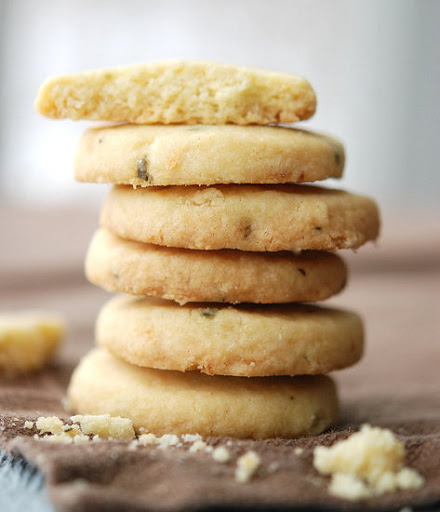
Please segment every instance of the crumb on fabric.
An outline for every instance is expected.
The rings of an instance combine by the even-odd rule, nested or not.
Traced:
[[[55,434],[39,436],[40,435],[36,434],[34,436],[35,439],[40,439],[44,441],[56,443],[62,443],[69,444],[73,442],[73,437],[70,436],[64,433],[60,433],[62,434]]]
[[[224,463],[228,462],[230,459],[230,455],[228,450],[223,446],[219,446],[213,450],[212,455],[213,459],[217,462]]]
[[[355,501],[399,490],[419,489],[424,483],[423,477],[415,470],[404,466],[405,454],[405,447],[390,430],[364,425],[359,432],[353,434],[345,440],[339,442],[330,447],[319,446],[314,449],[314,466],[322,474],[331,476],[329,487],[329,492],[335,496],[348,500]]]
[[[147,433],[145,434],[141,434],[138,439],[140,444],[144,446],[150,445],[154,445],[159,443],[159,439],[153,434],[151,433]]]
[[[185,434],[181,437],[184,442],[188,442],[192,443],[193,442],[202,440],[202,436],[198,434]]]
[[[79,444],[85,443],[90,441],[95,442],[99,441],[103,438],[122,440],[129,440],[135,437],[132,421],[128,419],[119,417],[112,417],[108,415],[79,415],[71,417],[73,424],[64,423],[63,420],[55,416],[49,417],[39,417],[35,423],[36,428],[40,431],[33,437],[36,439],[42,439],[53,442],[61,442]],[[33,422],[25,422],[32,425],[25,428],[33,428]]]
[[[82,434],[75,434],[77,435],[73,436],[73,443],[76,444],[86,444],[90,442],[91,440],[88,435]]]
[[[40,433],[33,435],[34,439],[57,443],[73,444],[77,445],[100,441],[106,439],[129,441],[127,448],[130,451],[135,451],[142,446],[155,446],[160,449],[168,449],[172,447],[182,447],[184,442],[190,444],[188,451],[192,453],[201,452],[212,455],[213,460],[219,463],[225,463],[231,460],[231,455],[226,446],[219,446],[215,448],[207,444],[199,434],[184,434],[180,436],[173,434],[165,434],[161,436],[148,432],[146,428],[142,428],[143,433],[136,437],[131,420],[119,417],[113,417],[107,415],[77,415],[70,418],[73,423],[66,423],[61,419],[55,416],[51,417],[39,417],[35,424]],[[237,466],[235,472],[235,479],[239,482],[247,482],[255,473],[261,462],[259,457],[254,451],[249,451],[237,459]],[[33,428],[33,423],[29,422],[29,428]],[[233,443],[228,441],[225,445],[229,446]]]
[[[73,436],[82,434],[82,432],[80,426],[75,424],[69,425],[71,424],[64,424],[63,427],[62,426],[64,432],[70,436]]]
[[[260,465],[261,461],[259,456],[255,452],[251,450],[246,453],[237,459],[237,465],[235,473],[235,478],[237,482],[244,483],[249,481],[255,473]]]
[[[136,440],[133,440],[129,443],[128,448],[129,451],[133,451],[137,450],[138,446],[140,445],[139,440],[135,439]]]
[[[280,466],[280,464],[278,462],[274,461],[275,462],[271,462],[268,466],[267,469],[269,473],[272,473],[278,470]]]
[[[207,447],[207,443],[201,440],[195,440],[191,446],[190,445],[189,451],[192,452],[204,451]]]
[[[84,434],[97,434],[104,438],[110,438],[120,440],[129,440],[135,438],[135,433],[132,422],[129,418],[116,417],[112,417],[108,414],[102,415],[80,415],[72,416],[71,419],[74,423],[79,423]]]
[[[163,449],[167,448],[171,446],[177,446],[180,444],[180,440],[178,436],[174,434],[165,434],[158,438],[159,442],[159,447]]]
[[[39,433],[61,434],[63,433],[63,428],[64,424],[62,420],[55,416],[50,417],[39,417],[36,422],[35,427],[41,432]]]

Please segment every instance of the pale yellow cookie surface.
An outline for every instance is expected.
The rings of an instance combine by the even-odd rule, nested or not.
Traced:
[[[92,283],[109,291],[171,299],[182,304],[189,302],[224,302],[235,303],[244,302],[261,303],[312,302],[322,300],[340,291],[345,285],[347,278],[347,269],[342,259],[337,255],[326,252],[306,252],[296,255],[290,252],[264,253],[229,250],[203,251],[171,248],[121,239],[107,230],[101,229],[96,232],[90,245],[85,264],[86,275]]]
[[[57,314],[39,311],[20,311],[16,312],[0,313],[0,376],[10,376],[20,375],[35,371],[42,367],[50,361],[64,336],[66,329],[64,320]]]
[[[142,126],[129,124],[88,129],[80,140],[75,161],[75,178],[80,181],[101,183],[130,184],[137,186],[164,185],[207,185],[220,183],[283,183],[308,182],[341,176],[344,164],[344,148],[337,139],[312,132],[282,127],[218,125],[214,126]]]
[[[350,366],[361,358],[363,346],[363,329],[361,320],[355,313],[338,309],[299,304],[254,306],[246,305],[232,307],[215,304],[189,304],[181,306],[169,301],[121,296],[113,299],[105,305],[98,316],[95,333],[97,343],[105,347],[116,356],[132,364],[154,368],[184,371],[198,370],[207,374],[255,377],[277,375],[310,375],[321,374]]]
[[[155,434],[178,434],[197,433],[204,436],[228,436],[243,438],[297,437],[321,432],[335,422],[338,408],[335,385],[329,377],[323,376],[246,378],[236,377],[208,376],[198,372],[180,372],[140,368],[116,359],[103,349],[95,349],[84,358],[74,372],[68,391],[69,404],[73,411],[82,414],[108,414],[132,419],[136,431],[143,427]]]
[[[104,204],[101,216],[102,225],[123,238],[165,246],[207,250],[220,249],[237,249],[247,251],[322,250],[353,249],[378,236],[379,226],[379,216],[377,207],[374,201],[366,197],[337,190],[305,185],[229,185],[205,187],[155,187],[136,189],[125,186],[116,186],[112,188]]]
[[[316,106],[315,92],[304,78],[289,74],[215,63],[175,60],[134,65],[90,71],[50,78],[42,85],[36,100],[36,108],[41,114],[55,118],[85,119],[146,124],[198,123],[203,124],[254,124],[289,123],[312,116]]]

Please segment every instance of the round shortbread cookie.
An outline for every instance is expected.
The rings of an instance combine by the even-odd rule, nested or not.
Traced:
[[[80,140],[75,161],[75,178],[80,181],[104,183],[127,184],[138,186],[161,185],[201,185],[239,183],[283,183],[308,182],[341,176],[344,164],[344,150],[342,144],[336,139],[312,132],[283,127],[249,126],[160,126],[120,125],[88,129]]]
[[[85,266],[86,276],[94,284],[108,291],[150,296],[173,300],[182,304],[189,302],[221,302],[236,303],[243,302],[262,303],[313,302],[325,299],[341,290],[347,281],[347,269],[341,257],[331,253],[307,251],[296,255],[290,252],[264,253],[229,250],[207,251],[173,248],[124,240],[104,229],[96,231],[89,248]]]
[[[123,362],[112,356],[105,349],[95,349],[84,358],[74,372],[68,391],[69,406],[74,412],[82,414],[108,414],[131,419],[137,432],[142,426],[155,435],[197,433],[204,436],[229,436],[239,438],[297,437],[321,432],[335,422],[338,408],[335,385],[328,376],[242,378],[236,377],[208,376],[198,372],[180,372],[142,368]]]
[[[360,316],[345,310],[300,304],[255,306],[255,305],[230,306],[206,304],[189,304],[181,306],[169,301],[123,296],[114,298],[101,310],[96,323],[96,341],[121,359],[139,366],[180,371],[197,370],[209,374],[255,377],[279,375],[313,375],[326,373],[353,365],[361,358],[363,347],[363,328]]]
[[[222,249],[237,249],[246,251],[317,250],[336,250],[346,248],[357,248],[367,241],[377,238],[379,227],[379,216],[377,206],[372,199],[338,190],[305,185],[227,185],[206,187],[153,187],[137,189],[126,186],[114,186],[106,198],[101,215],[101,223],[112,232],[127,239],[172,247],[207,250]]]
[[[175,123],[202,124],[255,124],[288,123],[311,117],[316,109],[316,96],[310,85],[304,78],[291,74],[206,62],[172,60],[90,71],[74,74],[57,76],[49,79],[41,86],[35,105],[40,113],[49,117],[60,118],[84,119],[145,124],[171,124]]]

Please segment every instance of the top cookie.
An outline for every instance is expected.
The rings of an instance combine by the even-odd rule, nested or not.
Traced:
[[[54,118],[84,119],[145,124],[172,124],[176,123],[197,124],[255,124],[288,123],[311,117],[315,112],[316,96],[309,83],[301,77],[284,73],[213,63],[176,60],[142,64],[58,76],[48,79],[41,87],[35,105],[41,114]]]

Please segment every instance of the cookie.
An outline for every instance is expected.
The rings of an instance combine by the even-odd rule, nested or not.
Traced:
[[[250,126],[246,127],[233,125],[221,126],[141,126],[125,125],[100,127],[87,130],[80,140],[75,161],[75,177],[78,181],[121,184],[130,184],[135,186],[246,183],[283,183],[308,182],[341,176],[345,160],[343,146],[337,139],[316,133],[284,127]]]
[[[121,239],[107,230],[101,229],[96,232],[89,247],[85,267],[86,277],[94,284],[108,291],[151,296],[173,300],[182,304],[189,302],[226,302],[231,303],[248,302],[261,303],[312,302],[322,300],[340,291],[347,281],[347,269],[341,257],[331,253],[307,251],[296,255],[290,252],[264,253],[229,250],[205,251],[171,248]]]
[[[304,78],[289,74],[207,62],[173,60],[91,71],[49,78],[42,86],[36,100],[36,108],[41,114],[55,118],[84,119],[145,124],[172,124],[177,123],[198,124],[255,124],[288,123],[312,117],[316,106],[316,96],[310,85]]]
[[[66,331],[65,322],[59,315],[40,311],[19,311],[19,312],[0,313],[0,375],[10,377],[17,375],[21,375],[35,371],[47,364],[53,357]]]
[[[68,391],[69,406],[74,412],[82,414],[108,414],[131,419],[137,432],[142,427],[155,434],[199,434],[205,436],[228,436],[243,438],[297,437],[321,432],[335,422],[338,408],[335,385],[328,376],[274,377],[253,378],[210,376],[197,372],[179,372],[136,367],[119,360],[103,349],[95,349],[84,358],[74,372]]]
[[[341,191],[305,185],[227,185],[206,187],[154,187],[135,189],[125,186],[114,186],[105,200],[101,216],[101,223],[112,232],[127,239],[172,247],[207,250],[222,249],[237,249],[245,251],[320,250],[332,251],[345,248],[355,249],[367,241],[377,238],[379,227],[378,209],[374,201],[366,197]]]
[[[358,315],[344,310],[299,304],[257,306],[253,305],[227,306],[216,304],[190,304],[180,306],[170,301],[147,298],[135,298],[128,296],[115,297],[103,307],[97,319],[95,335],[97,343],[105,347],[117,357],[135,365],[154,368],[184,371],[197,370],[209,374],[255,377],[281,375],[311,375],[322,374],[353,365],[361,358],[363,346],[363,325]]]

